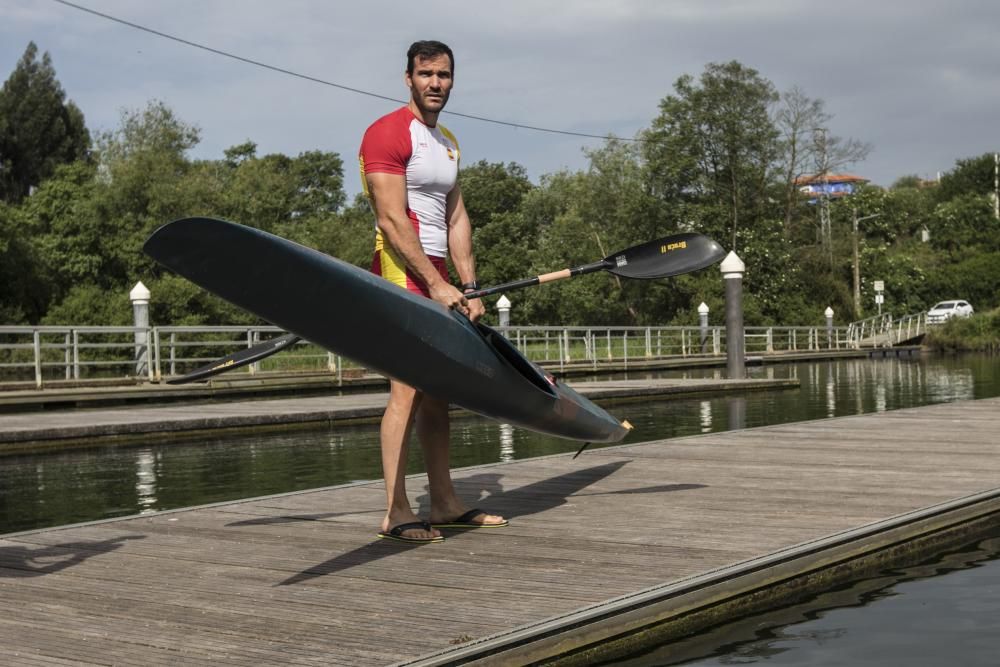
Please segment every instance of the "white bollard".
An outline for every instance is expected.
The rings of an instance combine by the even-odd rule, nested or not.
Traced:
[[[499,315],[499,327],[503,328],[509,326],[511,303],[509,299],[505,295],[501,295],[496,304]]]
[[[129,295],[133,306],[134,325],[137,329],[134,334],[136,363],[135,370],[137,378],[144,373],[151,376],[151,368],[149,362],[149,340],[148,336],[149,318],[149,305],[151,294],[148,288],[140,281],[134,286]]]
[[[831,307],[828,306],[824,313],[826,321],[828,348],[833,348],[833,320],[834,312]]]
[[[708,327],[709,307],[703,301],[698,307],[700,334],[700,350],[703,355],[706,352],[708,339]]]

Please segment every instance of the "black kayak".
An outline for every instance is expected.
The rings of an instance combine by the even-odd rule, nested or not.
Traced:
[[[254,228],[211,218],[186,218],[162,226],[145,242],[144,251],[156,261],[203,288],[285,330],[431,395],[482,415],[545,434],[588,442],[619,442],[629,430],[610,414],[530,362],[500,333],[438,303],[412,293],[362,269],[309,248]]]

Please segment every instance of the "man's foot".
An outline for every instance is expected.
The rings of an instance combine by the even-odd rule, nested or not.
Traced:
[[[376,535],[380,538],[414,544],[436,543],[444,541],[444,537],[438,532],[426,521],[415,521],[396,525],[390,529],[381,531]]]
[[[496,528],[508,526],[508,521],[500,516],[494,515],[490,515],[479,509],[472,509],[450,520],[434,521],[433,518],[431,523],[434,528],[458,528],[462,529],[481,528]]]

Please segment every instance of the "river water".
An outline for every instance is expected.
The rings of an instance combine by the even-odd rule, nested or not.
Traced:
[[[0,534],[38,528],[326,486],[381,477],[377,425],[358,425],[147,445],[107,447],[30,455],[0,456]],[[1000,664],[1000,534],[952,554],[941,554],[921,568],[897,572],[827,595],[812,606],[796,607],[624,659],[621,664],[656,665],[692,660],[699,665],[742,664],[766,661],[770,664],[942,664],[932,656],[949,656],[960,664]],[[962,356],[797,363],[747,368],[750,377],[797,378],[801,387],[711,398],[615,404],[610,412],[636,426],[627,443],[790,422],[860,414],[945,402],[1000,396],[1000,356],[966,355]],[[453,421],[453,466],[459,467],[576,450],[576,443],[538,435],[475,416]],[[627,377],[721,377],[723,371],[710,369],[633,375]],[[411,447],[410,473],[423,470],[418,447]],[[928,642],[954,643],[952,652],[931,651]],[[860,649],[858,645],[885,647],[888,653]]]

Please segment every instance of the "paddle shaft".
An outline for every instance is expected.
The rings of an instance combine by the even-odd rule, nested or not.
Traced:
[[[589,264],[544,274],[530,278],[518,280],[466,293],[466,299],[477,299],[503,291],[512,291],[536,285],[568,278],[607,269],[611,265],[607,259]]]

